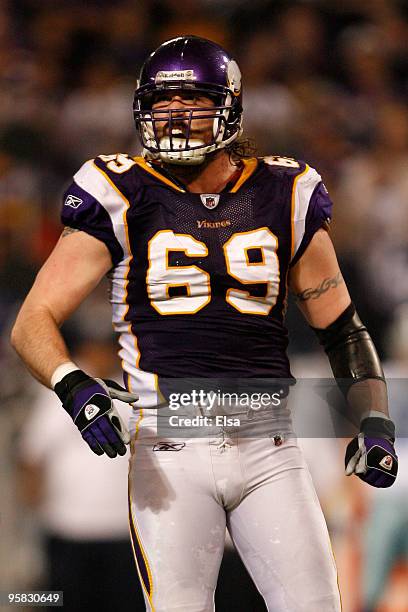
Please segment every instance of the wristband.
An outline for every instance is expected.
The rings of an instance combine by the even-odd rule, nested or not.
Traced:
[[[98,382],[94,379],[90,378],[86,373],[79,369],[71,372],[63,377],[63,379],[56,384],[54,390],[64,407],[66,409],[66,403],[73,389],[84,383],[88,385],[90,381],[94,383]]]
[[[377,410],[371,410],[364,413],[361,418],[361,422],[366,418],[376,417],[381,418],[387,420],[391,420],[390,417],[381,411]]]
[[[81,370],[75,363],[71,362],[65,362],[56,368],[52,376],[50,381],[52,389],[55,389],[56,384],[60,382],[66,375],[76,370]]]
[[[395,442],[395,426],[392,420],[385,418],[373,417],[369,417],[361,421],[360,430],[365,436],[373,438],[383,438],[387,439],[393,443]]]

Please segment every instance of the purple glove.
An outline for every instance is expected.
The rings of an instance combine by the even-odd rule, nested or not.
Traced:
[[[129,403],[137,401],[138,396],[129,392],[113,381],[96,379],[90,377],[80,370],[75,370],[64,377],[54,388],[64,407],[80,431],[83,438],[97,455],[101,455],[105,452],[110,458],[126,454],[126,445],[129,441],[129,434],[111,399],[117,399]]]
[[[373,486],[380,488],[390,487],[395,481],[398,470],[398,459],[394,447],[395,426],[391,420],[375,417],[369,417],[364,419],[361,425],[361,433],[348,444],[345,457],[346,475],[355,474],[364,481]]]

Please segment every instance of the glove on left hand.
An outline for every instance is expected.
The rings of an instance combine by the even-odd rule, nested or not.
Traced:
[[[374,417],[368,417],[361,422],[361,433],[350,442],[347,447],[345,459],[346,475],[356,474],[362,480],[375,487],[382,488],[390,487],[395,481],[398,470],[398,460],[393,443],[395,438],[395,426],[391,420]]]

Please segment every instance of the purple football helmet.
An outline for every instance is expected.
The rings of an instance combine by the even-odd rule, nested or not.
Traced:
[[[144,150],[143,154],[150,159],[160,159],[168,163],[189,164],[201,164],[207,154],[225,147],[233,142],[242,132],[242,98],[241,75],[238,65],[222,47],[208,40],[195,36],[189,35],[175,38],[164,43],[150,55],[142,67],[134,99],[134,118]],[[187,100],[186,94],[192,94],[191,98],[202,96],[208,97],[214,102],[214,106],[191,108],[186,101],[182,106],[183,129],[180,128],[180,108],[152,108],[153,104],[159,100],[168,99],[179,93]],[[198,118],[213,120],[212,138],[209,143],[193,136],[191,128],[192,121]],[[157,122],[165,122],[167,135],[159,136],[157,126]]]

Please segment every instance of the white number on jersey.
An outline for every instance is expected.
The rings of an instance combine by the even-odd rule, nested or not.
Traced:
[[[114,154],[112,155],[102,155],[98,156],[104,161],[107,162],[107,168],[112,171],[116,173],[121,174],[127,171],[137,163],[126,154]]]
[[[286,157],[276,156],[267,156],[263,158],[264,162],[269,165],[276,165],[294,168],[298,168],[301,166],[300,165],[295,159]]]
[[[256,230],[233,234],[223,247],[228,273],[243,284],[266,283],[266,297],[252,297],[248,291],[234,289],[227,289],[226,301],[241,313],[267,315],[276,302],[279,290],[279,262],[277,254],[278,240],[267,227]],[[255,249],[261,252],[262,262],[250,263],[248,253],[249,249]]]
[[[209,254],[206,245],[187,234],[177,234],[170,230],[163,230],[156,233],[149,242],[148,249],[149,266],[146,277],[148,295],[155,310],[163,315],[186,314],[195,314],[211,301],[211,287],[209,274],[195,265],[181,266],[169,264],[169,252],[182,252],[188,257],[205,257]],[[276,237],[267,227],[245,232],[239,232],[232,235],[223,247],[228,273],[234,278],[244,285],[261,283],[267,286],[264,297],[253,296],[247,291],[231,288],[227,290],[226,301],[241,313],[267,315],[275,304],[278,296],[280,279],[279,260],[277,255],[278,241]],[[255,248],[261,256],[259,262],[250,262],[248,252]],[[187,294],[170,296],[170,287],[184,287]]]
[[[149,267],[146,275],[148,294],[152,305],[161,315],[182,314],[194,314],[203,308],[211,299],[210,279],[209,274],[194,265],[186,266],[169,266],[169,252],[182,252],[189,257],[200,257],[209,255],[205,244],[186,234],[176,234],[170,230],[164,230],[159,232],[149,241],[148,250]],[[170,297],[169,292],[170,287],[185,287],[187,295]]]

